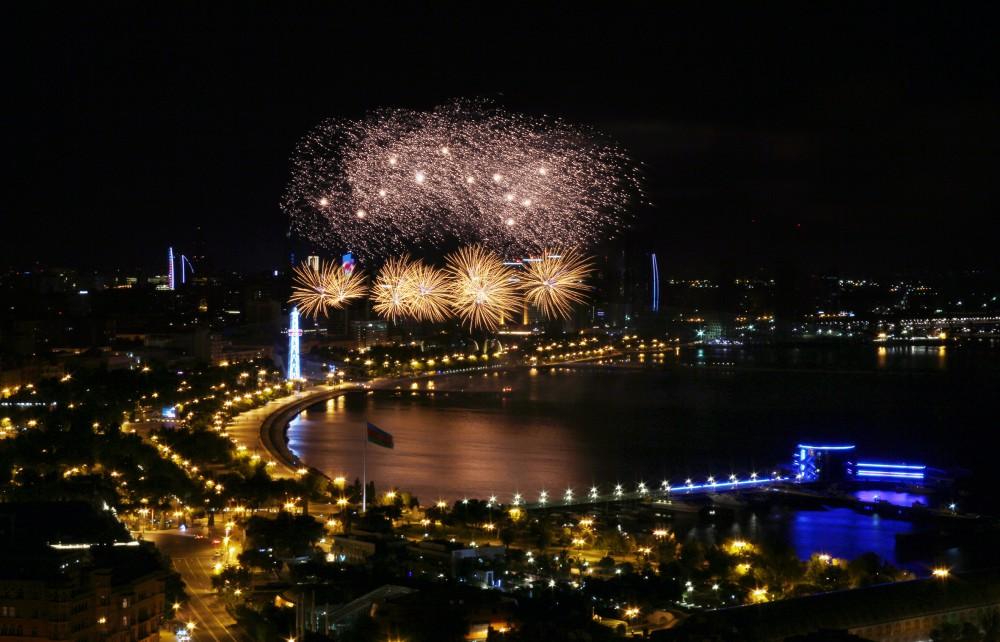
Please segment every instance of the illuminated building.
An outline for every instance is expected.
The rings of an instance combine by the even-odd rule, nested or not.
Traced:
[[[186,275],[187,271],[186,268],[189,269],[192,274],[194,274],[194,269],[192,264],[186,256],[182,254],[180,260],[181,268],[182,284],[186,284]]]
[[[168,251],[168,281],[167,285],[169,290],[175,290],[175,264],[173,248],[169,246]]]
[[[300,352],[300,339],[302,332],[299,326],[299,312],[297,307],[293,307],[290,313],[290,323],[288,332],[289,342],[289,356],[287,380],[297,380],[301,378]]]
[[[824,639],[850,639],[842,634],[849,634],[861,639],[882,642],[918,642],[932,639],[932,632],[945,623],[978,625],[1000,614],[1000,577],[995,569],[974,572],[938,574],[926,579],[882,584],[853,590],[837,591],[743,607],[722,609],[696,614],[671,633],[669,639],[681,642],[718,638],[709,635],[718,631],[731,632],[732,639],[781,642],[818,632],[843,632],[840,637],[832,635]],[[652,639],[668,639],[654,635]]]
[[[388,342],[388,327],[385,321],[355,321],[351,322],[352,329],[356,340],[356,348],[363,348],[390,343]]]
[[[832,445],[798,444],[793,460],[796,476],[800,480],[804,482],[827,481],[838,481],[850,476],[847,458],[854,449],[855,445]]]
[[[101,512],[82,502],[26,502],[0,505],[0,639],[7,641],[96,640],[115,642],[157,642],[166,600],[165,587],[169,573],[161,564],[154,547],[131,539],[127,531],[107,512]]]
[[[923,465],[919,465],[892,463],[862,462],[858,461],[854,466],[853,470],[855,479],[859,481],[880,481],[920,483],[924,481],[927,467]]]
[[[320,268],[320,260],[319,256],[314,255],[310,255],[306,257],[306,262],[309,267],[318,272]]]
[[[660,307],[660,294],[659,275],[657,257],[655,253],[651,253],[652,294],[651,309],[652,312],[658,312]]]
[[[856,458],[855,448],[854,444],[832,445],[798,444],[793,459],[793,467],[798,480],[804,482],[832,482],[836,481],[875,482],[920,485],[927,483],[949,483],[943,471],[920,464],[895,462],[863,461]]]

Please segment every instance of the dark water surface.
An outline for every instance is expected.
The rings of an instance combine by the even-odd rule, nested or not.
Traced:
[[[569,486],[578,492],[595,483],[606,488],[615,483],[654,482],[769,471],[775,464],[788,461],[797,441],[853,442],[862,456],[977,469],[989,465],[993,452],[988,446],[1000,426],[996,353],[931,346],[907,348],[808,349],[717,351],[692,349],[617,366],[579,366],[440,376],[419,383],[417,391],[357,393],[312,407],[290,424],[290,448],[307,462],[331,474],[361,475],[362,425],[369,420],[395,435],[395,450],[368,447],[368,476],[382,486],[391,485],[410,490],[422,499],[496,496],[506,502],[515,490],[533,499],[541,489],[561,493]]]
[[[992,443],[1000,423],[999,371],[995,351],[954,347],[858,348],[684,350],[613,365],[585,365],[441,376],[419,383],[416,390],[358,392],[310,408],[289,425],[290,448],[302,459],[332,475],[361,476],[363,422],[370,421],[394,434],[396,448],[367,447],[367,476],[381,488],[392,486],[409,490],[423,501],[495,495],[504,503],[517,491],[533,501],[544,488],[554,497],[571,487],[579,495],[594,483],[607,491],[616,483],[681,483],[685,479],[769,471],[777,464],[789,461],[796,442],[855,442],[861,456],[947,467],[960,466],[987,477],[996,455]],[[909,531],[910,524],[839,509],[826,511],[796,511],[762,525],[736,524],[736,528],[775,528],[803,554],[819,550],[850,557],[872,549],[891,560],[895,533]]]

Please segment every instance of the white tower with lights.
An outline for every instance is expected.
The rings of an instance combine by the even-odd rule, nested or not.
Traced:
[[[169,290],[175,290],[175,262],[173,248],[169,246],[168,251],[168,286]]]
[[[300,356],[300,339],[302,332],[299,326],[299,312],[297,307],[293,307],[290,313],[290,323],[288,332],[289,342],[289,355],[287,379],[291,381],[297,380],[301,378]]]

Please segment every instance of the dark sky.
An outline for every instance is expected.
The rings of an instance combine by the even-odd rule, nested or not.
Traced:
[[[814,269],[854,274],[873,270],[996,266],[999,135],[997,21],[971,3],[801,3],[698,11],[616,2],[594,11],[582,3],[355,3],[313,3],[212,3],[116,3],[118,7],[31,3],[5,9],[3,32],[5,172],[0,263],[146,267],[159,265],[166,244],[190,248],[200,238],[217,268],[265,269],[284,260],[286,223],[278,205],[292,148],[301,135],[327,116],[355,116],[382,106],[428,107],[455,97],[489,97],[510,109],[558,114],[608,132],[644,163],[651,208],[641,211],[629,242],[636,250],[657,250],[667,273],[752,269],[791,259]]]

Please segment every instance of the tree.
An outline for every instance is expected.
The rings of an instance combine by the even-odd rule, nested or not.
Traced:
[[[250,549],[269,549],[279,558],[290,558],[310,553],[318,540],[323,536],[324,526],[311,516],[305,515],[296,516],[282,510],[273,520],[256,515],[247,522],[246,534]]]

